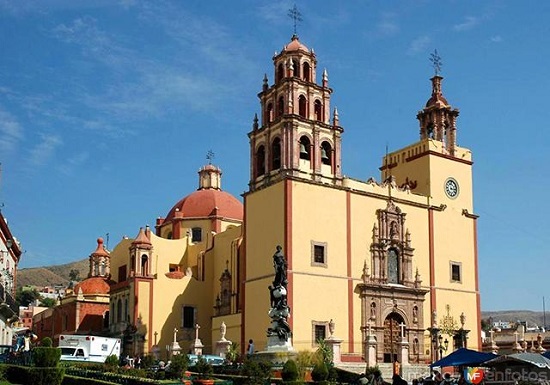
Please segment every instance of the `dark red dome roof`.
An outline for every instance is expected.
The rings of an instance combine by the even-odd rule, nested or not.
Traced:
[[[81,288],[84,295],[89,294],[108,294],[110,289],[109,282],[105,278],[101,277],[91,277],[82,281],[75,285],[74,289],[74,293],[78,295]]]
[[[175,204],[166,217],[165,222],[170,221],[174,218],[177,209],[183,218],[207,217],[214,215],[221,217],[239,220],[243,221],[243,214],[244,210],[243,205],[240,201],[230,194],[221,190],[213,189],[201,189],[190,194]]]

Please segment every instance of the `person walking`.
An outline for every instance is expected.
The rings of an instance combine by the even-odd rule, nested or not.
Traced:
[[[252,339],[249,339],[247,351],[247,354],[250,355],[254,354],[254,343]]]

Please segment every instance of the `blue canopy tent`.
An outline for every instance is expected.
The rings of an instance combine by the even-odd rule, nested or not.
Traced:
[[[542,355],[547,358],[550,359],[550,350],[547,351],[542,354]]]
[[[465,348],[459,348],[459,349],[451,353],[445,357],[431,364],[430,367],[439,367],[462,366],[477,366],[489,360],[494,359],[498,355],[491,353],[485,353],[472,350]]]

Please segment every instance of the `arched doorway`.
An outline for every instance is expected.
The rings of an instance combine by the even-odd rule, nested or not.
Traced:
[[[397,361],[399,343],[401,340],[401,329],[399,325],[403,323],[403,318],[397,313],[393,312],[388,315],[384,321],[384,352],[383,361],[386,363],[394,362]]]

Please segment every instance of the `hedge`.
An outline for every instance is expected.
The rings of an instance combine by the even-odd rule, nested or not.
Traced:
[[[6,379],[13,383],[18,383],[38,385],[61,385],[63,380],[64,372],[64,368],[44,368],[9,365],[6,370]]]

